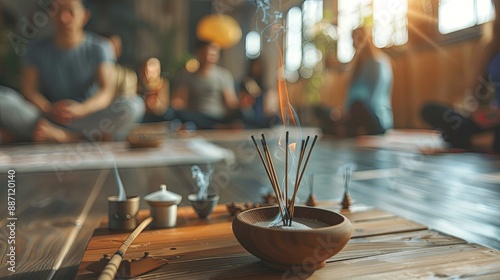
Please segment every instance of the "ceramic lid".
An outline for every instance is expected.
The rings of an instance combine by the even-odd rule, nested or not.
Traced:
[[[182,201],[182,196],[167,190],[167,186],[164,184],[162,184],[159,191],[157,191],[145,196],[144,199],[149,202],[169,202],[174,204],[178,204]]]

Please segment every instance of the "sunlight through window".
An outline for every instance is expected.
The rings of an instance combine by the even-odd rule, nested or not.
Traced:
[[[323,19],[323,0],[306,0],[303,5],[303,18],[304,40],[313,40],[316,32],[315,25]]]
[[[255,31],[252,31],[247,34],[246,39],[246,54],[247,58],[254,59],[258,57],[259,57],[261,50],[261,40],[260,33]]]
[[[374,0],[373,5],[373,39],[374,45],[380,48],[393,46],[394,45],[402,45],[408,42],[408,22],[407,15],[408,9],[407,0]]]
[[[293,7],[288,11],[286,20],[287,26],[286,36],[285,57],[285,64],[286,76],[289,77],[291,72],[296,72],[300,68],[302,60],[302,10],[298,7]]]
[[[351,61],[355,53],[352,37],[352,30],[361,25],[365,19],[373,17],[372,28],[374,45],[380,48],[401,45],[408,43],[408,21],[407,17],[408,11],[408,0],[339,0],[338,5],[338,20],[339,34],[337,54],[339,61],[345,63]]]
[[[494,17],[494,8],[491,0],[441,0],[439,5],[438,16],[438,27],[441,34],[446,34],[471,27],[492,20]]]

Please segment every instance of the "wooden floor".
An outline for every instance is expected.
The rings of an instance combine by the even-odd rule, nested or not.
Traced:
[[[422,155],[416,150],[359,148],[354,140],[321,139],[317,144],[312,154],[307,171],[307,178],[313,177],[313,191],[318,200],[325,201],[339,201],[343,193],[342,179],[338,169],[349,162],[356,165],[350,189],[355,203],[371,205],[425,225],[429,228],[489,247],[500,249],[500,156],[468,153],[454,154]],[[9,234],[7,227],[7,210],[3,203],[0,212],[0,237],[0,277],[19,279],[70,279],[75,275],[85,247],[101,216],[105,215],[107,207],[106,196],[117,194],[115,177],[109,169],[68,170],[62,179],[54,171],[40,172],[22,172],[16,174],[16,209],[18,216],[16,231],[16,273],[10,274],[6,269],[8,247],[5,241]],[[203,136],[210,141],[233,152],[235,158],[216,163],[211,190],[220,194],[221,203],[237,201],[246,202],[262,202],[261,196],[271,191],[267,177],[250,139],[250,134],[258,132],[236,133],[209,133]],[[181,205],[188,205],[186,196],[194,191],[195,186],[191,179],[190,165],[119,168],[127,193],[143,196],[157,189],[161,183],[166,183],[169,189],[184,196]],[[310,193],[309,182],[305,182],[298,195],[301,203]],[[3,187],[0,199],[6,202],[7,190]],[[7,182],[7,173],[0,174],[0,182]],[[278,161],[275,166],[279,171],[285,168]],[[147,205],[142,200],[141,207],[146,209]],[[278,140],[270,137],[271,142]]]

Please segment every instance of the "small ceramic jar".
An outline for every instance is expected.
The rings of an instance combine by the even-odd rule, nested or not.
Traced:
[[[152,193],[144,197],[145,201],[147,202],[150,207],[150,214],[153,218],[151,226],[157,228],[168,228],[176,226],[177,212],[177,205],[182,201],[182,196],[172,192],[168,191],[166,185],[161,185],[160,190]]]

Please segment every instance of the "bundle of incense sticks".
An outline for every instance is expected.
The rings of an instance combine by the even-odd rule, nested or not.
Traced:
[[[307,151],[310,139],[310,136],[301,141],[300,152],[298,158],[297,168],[295,176],[295,180],[293,188],[293,192],[290,201],[288,198],[289,180],[289,132],[286,130],[285,145],[285,177],[284,196],[278,178],[271,154],[267,143],[264,134],[261,134],[261,138],[262,152],[253,134],[251,137],[270,181],[272,187],[275,194],[283,224],[285,226],[291,226],[293,218],[295,202],[297,193],[310,157],[318,136],[315,136],[310,146],[308,151]],[[307,153],[307,155],[304,161],[304,157]]]

